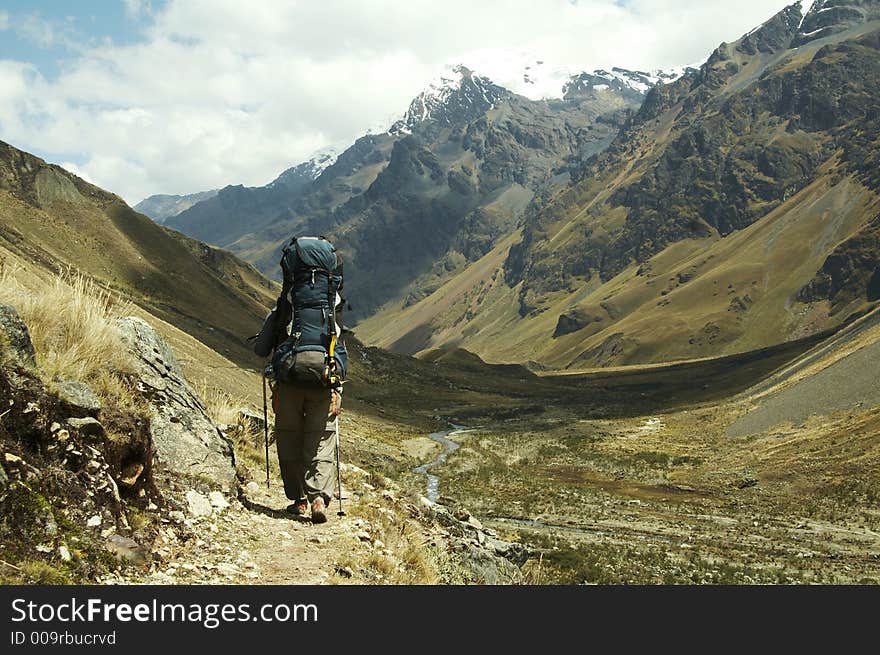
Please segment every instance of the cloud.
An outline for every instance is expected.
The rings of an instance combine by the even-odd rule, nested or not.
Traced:
[[[153,11],[150,0],[123,0],[123,3],[126,15],[130,19],[137,19],[144,15],[152,15]]]
[[[449,0],[443,3],[414,0],[244,3],[231,0],[172,1],[158,8],[133,0],[125,2],[129,17],[150,15],[139,43],[80,45],[51,80],[25,62],[0,61],[0,133],[3,139],[63,162],[132,203],[154,193],[187,193],[237,183],[259,186],[327,144],[347,145],[370,127],[404,111],[412,97],[449,62],[463,60],[469,52],[518,48],[535,52],[547,61],[590,68],[614,66],[653,68],[684,64],[705,58],[719,42],[734,40],[786,5],[785,1],[747,0],[738,1],[681,0],[674,5],[658,0],[605,0],[485,1]],[[30,27],[33,39],[59,38],[48,20]]]
[[[0,31],[4,31],[9,29],[9,16],[8,12],[0,10]]]
[[[29,14],[17,28],[18,33],[24,38],[43,48],[48,48],[55,44],[58,38],[56,32],[51,23],[43,19],[37,14]]]

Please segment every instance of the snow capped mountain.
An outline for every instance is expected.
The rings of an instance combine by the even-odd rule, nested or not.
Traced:
[[[529,52],[520,50],[484,50],[467,55],[462,59],[468,67],[489,78],[495,83],[512,92],[534,100],[563,98],[573,79],[586,74],[605,78],[611,87],[616,81],[618,86],[625,87],[643,95],[659,82],[669,83],[681,76],[690,66],[644,72],[615,67],[609,72],[602,69],[591,70],[587,67],[553,64]]]
[[[463,64],[450,65],[413,100],[403,117],[390,121],[391,128],[372,128],[368,133],[410,134],[415,127],[428,121],[449,124],[453,117],[461,120],[463,111],[477,116],[494,107],[499,99],[509,92],[534,100],[549,99],[571,99],[583,94],[611,89],[630,97],[643,96],[654,86],[660,83],[670,83],[680,77],[688,70],[699,66],[684,66],[662,70],[636,71],[615,67],[610,70],[598,69],[588,72],[573,67],[552,65],[542,60],[520,54],[499,57],[496,52],[494,57],[472,57],[481,60],[481,68],[473,69]]]
[[[614,67],[610,72],[602,69],[572,75],[561,89],[561,97],[569,99],[588,92],[602,91],[612,89],[626,95],[633,95],[644,96],[652,88],[658,84],[667,84],[674,81],[695,67],[691,66],[683,66],[664,70],[656,70],[649,72],[635,71]]]
[[[454,116],[459,118],[469,116],[477,117],[494,107],[498,100],[506,94],[506,90],[495,84],[488,78],[475,74],[463,64],[449,67],[412,101],[404,116],[393,124],[388,131],[393,134],[409,134],[417,126],[430,120],[442,124],[450,124]]]
[[[308,160],[290,168],[281,173],[277,178],[266,186],[270,188],[281,186],[296,187],[300,186],[305,182],[315,180],[329,167],[335,163],[340,153],[338,148],[331,146],[316,151]]]

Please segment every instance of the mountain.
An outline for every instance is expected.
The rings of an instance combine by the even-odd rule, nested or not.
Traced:
[[[469,348],[489,361],[538,361],[550,367],[587,367],[693,358],[738,352],[781,342],[837,325],[853,312],[863,311],[878,301],[878,119],[880,2],[815,2],[806,16],[797,2],[733,43],[720,45],[703,65],[671,83],[654,87],[606,149],[570,169],[571,181],[556,193],[535,197],[524,215],[521,230],[458,273],[420,303],[390,305],[358,327],[364,341],[410,353],[448,345]]]
[[[191,207],[197,203],[217,195],[217,189],[208,191],[185,195],[173,195],[161,194],[149,196],[132,207],[137,211],[148,216],[158,223],[162,224],[168,219]]]
[[[484,255],[512,232],[532,198],[567,182],[570,170],[607,146],[631,112],[636,111],[653,79],[644,74],[617,69],[567,77],[557,90],[558,97],[535,100],[516,94],[462,65],[451,67],[413,100],[404,115],[385,132],[365,135],[343,152],[310,183],[300,186],[250,188],[230,187],[168,221],[168,226],[235,252],[269,275],[277,276],[280,247],[293,234],[305,232],[324,234],[334,239],[346,257],[347,289],[357,317],[367,317],[388,301],[416,302],[442,285],[452,274]]]
[[[240,363],[255,364],[255,358],[243,340],[259,328],[260,320],[277,296],[277,289],[255,269],[226,251],[206,245],[157,224],[127,206],[122,199],[32,155],[0,141],[0,254],[7,252],[30,267],[52,271],[77,270],[129,298],[155,316],[197,337],[202,342]]]

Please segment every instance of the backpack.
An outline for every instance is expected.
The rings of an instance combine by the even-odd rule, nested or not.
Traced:
[[[341,258],[331,243],[323,237],[296,237],[282,249],[281,265],[283,276],[282,292],[274,311],[267,319],[275,347],[266,375],[282,382],[311,387],[339,387],[345,378],[347,359],[346,347],[341,341],[340,313],[342,304],[343,271]]]

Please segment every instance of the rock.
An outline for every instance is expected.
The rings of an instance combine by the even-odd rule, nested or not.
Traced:
[[[227,509],[230,505],[223,494],[218,491],[211,491],[208,496],[211,506],[221,511]]]
[[[71,427],[77,430],[80,434],[91,436],[100,436],[105,431],[102,425],[99,421],[92,417],[87,417],[83,418],[69,418],[66,423]]]
[[[88,519],[86,523],[87,527],[96,527],[100,526],[102,522],[102,517],[97,514],[92,516]]]
[[[246,484],[244,489],[247,495],[251,496],[259,493],[262,489],[261,485],[254,481],[251,481]]]
[[[487,538],[486,547],[490,549],[496,554],[506,559],[520,568],[527,560],[529,556],[529,552],[527,548],[519,543],[513,543],[505,541],[489,536]]]
[[[743,489],[755,486],[758,484],[758,479],[747,477],[740,480],[736,483],[737,488]]]
[[[8,305],[0,304],[0,355],[9,354],[26,364],[35,366],[35,350],[26,325],[14,308]]]
[[[62,443],[66,441],[70,436],[70,432],[66,429],[60,429],[55,433],[55,437],[58,442]]]
[[[458,509],[453,512],[453,516],[458,520],[463,522],[467,522],[471,517],[470,513],[466,509]]]
[[[179,524],[185,522],[185,516],[183,512],[179,510],[173,510],[169,512],[168,517],[172,522]]]
[[[119,557],[138,566],[143,566],[147,564],[149,560],[149,555],[146,549],[133,539],[117,534],[112,534],[105,540],[105,548]]]
[[[210,516],[213,512],[211,501],[207,497],[195,490],[189,490],[186,494],[186,498],[190,515],[195,517],[204,516]]]
[[[456,549],[456,551],[471,574],[475,583],[492,585],[501,584],[518,584],[522,582],[522,573],[516,565],[504,558],[496,556],[485,549],[474,545],[466,544]]]
[[[573,308],[564,313],[559,315],[553,335],[554,338],[578,331],[595,322],[603,322],[603,316],[591,312],[583,308]]]
[[[0,493],[8,487],[9,479],[4,468],[0,465]]]
[[[56,379],[53,386],[61,402],[76,413],[93,414],[99,412],[102,408],[102,403],[92,388],[88,385],[79,381],[64,379]]]
[[[15,455],[7,452],[8,453],[4,453],[4,459],[7,464],[12,465],[18,465],[23,462],[22,458]]]
[[[60,423],[56,422],[52,422],[51,426],[50,427],[50,432],[53,434],[57,432],[61,429],[61,427]]]
[[[482,531],[483,527],[482,523],[475,517],[471,516],[467,519],[466,523],[470,526],[474,528],[479,531]]]
[[[72,559],[69,549],[65,545],[61,545],[58,550],[59,551],[59,555],[64,562],[70,562]]]
[[[355,572],[348,566],[341,567],[337,566],[335,572],[342,577],[348,578],[352,578]]]
[[[127,317],[117,321],[122,337],[136,361],[136,372],[139,379],[138,387],[149,405],[150,431],[159,462],[172,472],[213,481],[226,490],[233,491],[236,485],[235,463],[231,443],[216,428],[209,417],[203,404],[185,379],[172,350],[145,321],[136,317]]]

